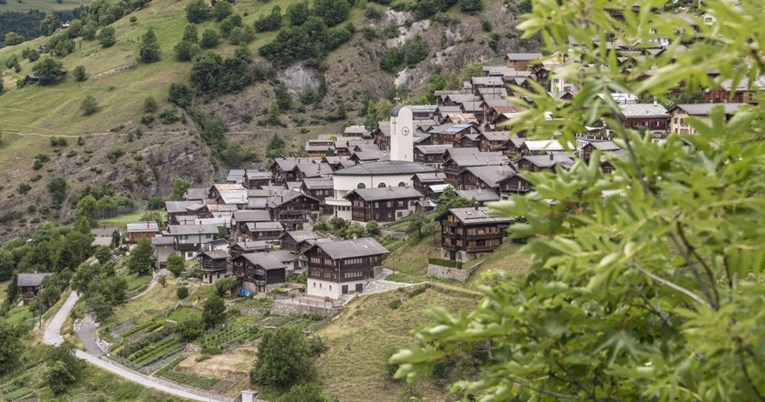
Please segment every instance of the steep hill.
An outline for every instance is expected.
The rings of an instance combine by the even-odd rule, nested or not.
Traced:
[[[51,37],[45,37],[0,49],[0,67],[15,54],[20,62],[21,71],[7,69],[1,74],[5,89],[0,95],[0,211],[20,213],[24,216],[0,216],[0,224],[5,225],[5,236],[24,231],[32,222],[42,219],[68,220],[72,212],[65,206],[60,213],[26,213],[29,205],[45,206],[50,198],[45,184],[59,176],[67,180],[69,198],[87,185],[98,187],[108,184],[115,193],[126,195],[142,206],[151,195],[168,196],[175,176],[201,184],[220,179],[227,167],[200,135],[199,119],[167,102],[168,86],[175,81],[189,85],[192,62],[177,62],[173,49],[182,37],[186,23],[185,8],[191,0],[156,0],[110,24],[116,31],[116,45],[103,49],[98,40],[75,39],[75,51],[57,59],[69,72],[61,81],[49,86],[29,85],[17,89],[17,81],[32,73],[33,63],[21,58],[22,49],[42,47]],[[413,12],[393,10],[375,3],[356,3],[343,26],[353,24],[356,33],[322,60],[276,67],[276,78],[257,82],[235,93],[198,92],[193,107],[199,114],[216,113],[228,128],[225,141],[241,145],[256,156],[248,165],[256,165],[263,159],[266,142],[275,132],[287,141],[286,151],[298,153],[306,140],[322,133],[337,133],[343,124],[365,123],[364,110],[368,102],[397,95],[418,102],[430,91],[428,80],[431,75],[452,73],[459,77],[469,63],[499,62],[501,53],[535,47],[533,43],[519,43],[513,30],[517,9],[513,2],[485,1],[483,10],[474,16],[462,13],[456,5],[438,16],[439,23],[427,19],[416,21]],[[380,69],[380,61],[388,50],[420,35],[427,51],[425,59],[394,74]],[[279,5],[283,13],[295,0],[278,0],[265,3],[236,3],[233,8],[247,26]],[[276,98],[275,89],[283,81],[293,99],[293,108],[279,112],[282,126],[265,124],[262,117]],[[157,100],[159,111],[175,109],[180,122],[142,124],[144,100],[149,96]],[[138,63],[139,43],[148,29],[153,29],[160,43],[161,60],[150,64]],[[275,39],[277,32],[259,32],[247,47],[255,58],[252,64],[268,70],[272,64],[258,55],[258,49]],[[86,95],[96,98],[99,108],[95,114],[85,117],[79,107]],[[230,58],[237,48],[226,41],[210,51]],[[310,90],[326,92],[318,101],[302,103],[299,98]],[[75,80],[72,71],[81,64],[90,76],[84,83]],[[197,24],[197,31],[218,30],[220,23],[210,20]],[[51,159],[42,169],[32,170],[34,159],[40,153]],[[68,137],[68,146],[51,146],[51,136]],[[106,157],[114,152],[126,154],[112,164]],[[86,145],[76,145],[80,136]],[[19,186],[31,185],[27,192]]]

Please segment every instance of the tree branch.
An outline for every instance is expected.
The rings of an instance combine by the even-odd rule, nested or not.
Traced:
[[[715,278],[711,268],[698,253],[695,248],[691,245],[686,236],[682,225],[680,221],[677,221],[676,226],[680,237],[687,250],[692,254],[703,268],[708,278],[709,283],[713,290],[716,303],[719,307],[720,301],[719,294],[716,288],[715,283]]]
[[[707,305],[704,299],[689,290],[666,279],[660,277],[644,269],[635,263],[630,263],[630,266],[652,279],[662,284],[682,293],[686,295],[695,301],[700,304]]]
[[[667,234],[682,255],[695,280],[701,289],[707,302],[714,311],[718,310],[718,306],[717,303],[710,292],[707,285],[703,281],[699,272],[696,268],[695,264],[688,253],[688,251],[677,239],[677,238],[672,231]]]

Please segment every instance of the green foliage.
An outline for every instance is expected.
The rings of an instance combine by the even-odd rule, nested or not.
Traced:
[[[179,61],[191,61],[195,57],[201,53],[201,49],[199,45],[194,42],[183,40],[177,44],[174,48],[176,57]]]
[[[288,6],[286,15],[290,25],[295,26],[300,26],[304,24],[308,19],[311,15],[309,8],[308,1],[293,3]]]
[[[39,51],[37,49],[31,48],[30,48],[29,47],[22,50],[22,57],[23,57],[31,62],[35,62],[39,59],[40,55]]]
[[[15,262],[12,255],[10,251],[0,248],[0,281],[6,281],[12,278],[15,268]]]
[[[50,57],[46,57],[35,63],[32,67],[32,71],[39,79],[39,83],[42,85],[48,85],[53,83],[63,75],[62,72],[63,67],[60,62]]]
[[[95,250],[94,255],[100,264],[104,264],[111,260],[112,258],[112,254],[110,249],[106,246],[98,246]]]
[[[182,108],[187,108],[191,107],[193,99],[193,94],[190,88],[186,84],[180,83],[171,83],[169,88],[169,92],[168,101]]]
[[[207,5],[205,1],[201,0],[193,0],[185,7],[186,16],[187,20],[192,23],[200,23],[210,18],[210,12]]]
[[[458,2],[461,11],[467,13],[474,14],[482,10],[483,5],[481,0],[459,0]]]
[[[158,109],[158,105],[156,101],[153,97],[152,98],[151,96],[144,99],[143,108],[144,113],[156,113]]]
[[[40,30],[44,36],[48,36],[52,35],[59,27],[61,25],[61,21],[53,14],[47,14],[40,24]]]
[[[219,55],[212,53],[207,53],[195,59],[191,72],[191,81],[200,91],[233,92],[237,92],[253,82],[253,77],[249,69],[248,65],[251,59],[246,49],[238,48],[234,57],[224,59]]]
[[[91,95],[87,95],[80,104],[80,108],[83,116],[89,116],[98,112],[98,101]]]
[[[368,221],[365,228],[367,233],[371,236],[379,236],[381,232],[381,229],[379,223],[374,220]]]
[[[228,166],[235,167],[242,166],[244,163],[255,159],[255,156],[254,152],[234,142],[227,142],[225,146],[217,155],[219,160]]]
[[[239,283],[237,278],[233,276],[229,276],[224,278],[217,281],[215,285],[216,290],[216,294],[221,297],[225,297],[227,294],[231,296],[236,288],[238,287]]]
[[[153,270],[154,254],[154,248],[148,239],[142,239],[133,250],[128,260],[127,266],[129,271],[140,276],[149,274]]]
[[[199,338],[204,332],[204,326],[200,318],[196,317],[189,317],[179,322],[175,329],[176,334],[183,342],[191,342]],[[184,287],[178,288],[179,294],[179,299],[185,299],[180,297],[180,289],[185,289],[188,294],[188,289]]]
[[[233,10],[232,5],[227,1],[217,1],[212,11],[212,15],[216,21],[220,22],[227,18],[228,16],[232,14]]]
[[[80,65],[73,70],[73,74],[76,81],[80,82],[84,81],[88,79],[88,76],[84,66]]]
[[[98,34],[97,38],[99,42],[103,48],[107,48],[113,46],[116,42],[116,30],[110,26],[102,28]]]
[[[17,364],[21,356],[23,350],[23,346],[21,342],[21,331],[17,328],[13,326],[4,318],[0,318],[0,374],[6,374],[17,368]]]
[[[216,294],[212,294],[206,301],[203,307],[203,313],[202,318],[205,328],[213,328],[225,322],[225,310],[226,308],[224,300]]]
[[[181,40],[190,42],[195,43],[199,42],[199,38],[198,31],[195,25],[190,23],[185,26],[183,35]]]
[[[253,369],[250,373],[250,379],[251,383],[266,387],[284,390],[288,389],[294,385],[310,382],[315,376],[310,357],[310,347],[305,337],[298,328],[289,328],[281,327],[274,332],[264,334],[258,349],[258,356]]]
[[[10,56],[5,62],[5,67],[9,69],[13,69],[17,73],[21,71],[21,66],[17,56],[15,55]]]
[[[323,19],[312,15],[300,26],[294,25],[282,28],[274,40],[259,49],[259,54],[278,66],[287,66],[297,61],[313,59],[319,60],[325,57],[327,53],[350,39],[354,31],[353,25],[349,24],[345,27],[339,27],[328,29]]]
[[[189,295],[189,291],[187,287],[183,286],[177,288],[176,293],[177,298],[180,300],[186,299]]]
[[[463,208],[476,206],[477,202],[473,199],[470,200],[460,197],[453,188],[447,188],[438,198],[434,215],[438,216],[450,209],[455,208]]]
[[[172,252],[167,258],[167,268],[175,277],[179,277],[185,269],[185,262],[183,256],[176,252]]]
[[[281,8],[276,4],[272,9],[270,14],[265,15],[257,19],[254,24],[255,30],[259,32],[272,31],[277,30],[282,26],[282,21]]]
[[[233,45],[245,45],[251,43],[255,38],[255,30],[251,27],[246,25],[242,27],[236,27],[232,29],[229,35],[229,42]]]
[[[182,200],[184,195],[187,191],[191,184],[189,181],[181,178],[177,178],[173,181],[173,185],[171,197],[172,200],[177,201]]]
[[[290,388],[289,392],[288,392],[278,399],[279,402],[330,402],[322,393],[321,387],[314,383],[307,383],[305,384],[299,384]]]
[[[206,29],[202,34],[201,38],[200,43],[201,48],[206,49],[214,48],[218,45],[220,41],[219,34],[215,31],[210,29]]]
[[[242,27],[242,19],[240,15],[236,14],[232,14],[227,17],[220,23],[220,27],[221,35],[226,38],[229,37],[230,32],[236,27]]]
[[[155,62],[160,60],[160,48],[158,40],[154,31],[150,28],[143,36],[142,41],[140,45],[139,52],[139,60],[144,63],[150,63]]]
[[[401,68],[407,66],[412,66],[427,58],[428,52],[424,42],[421,37],[418,37],[407,41],[401,46],[391,49],[383,55],[380,61],[380,67],[384,70],[390,72],[396,72]]]
[[[721,72],[714,82],[762,76],[763,63],[742,60],[765,60],[761,50],[750,45],[762,41],[765,18],[755,1],[705,3],[699,13],[709,13],[717,21],[708,26],[698,20],[698,32],[684,19],[650,6],[633,13],[630,3],[533,1],[530,15],[520,26],[524,38],[543,37],[546,54],[565,53],[574,61],[551,78],[575,80],[580,90],[569,100],[552,99],[541,86],[519,90],[512,103],[525,109],[507,129],[526,132],[527,138],[540,139],[556,134],[566,144],[585,126],[603,118],[625,151],[625,159],[606,156],[617,168],[613,175],[600,172],[600,152],[587,164],[579,160],[571,169],[529,175],[536,191],[494,205],[496,215],[526,218],[508,229],[513,238],[531,237],[522,251],[533,256],[531,273],[525,278],[507,278],[481,290],[483,299],[474,311],[453,316],[442,309],[433,310],[434,325],[416,334],[421,347],[397,353],[391,361],[402,365],[395,376],[411,380],[430,371],[448,359],[487,344],[491,346],[476,375],[464,376],[450,388],[466,399],[478,394],[485,400],[761,400],[765,392],[765,367],[759,359],[765,327],[756,313],[762,309],[764,240],[765,205],[761,174],[763,167],[765,106],[759,103],[726,117],[722,107],[713,108],[708,121],[690,120],[698,135],[671,136],[661,145],[629,128],[618,118],[621,107],[608,96],[598,97],[599,92],[643,93],[660,98],[677,87],[695,88],[711,84],[710,69]],[[640,43],[655,37],[669,38],[670,47],[661,55],[628,56],[634,68],[624,70],[615,49],[602,45],[606,37],[624,43]],[[622,23],[611,18],[615,6],[626,17]],[[582,24],[583,4],[588,18]],[[544,115],[554,110],[554,120]]]
[[[85,367],[85,363],[75,357],[73,348],[67,344],[62,345],[49,348],[45,357],[47,368],[45,372],[45,379],[46,383],[53,393],[57,395],[64,393],[68,388],[79,380]]]
[[[56,209],[60,208],[66,198],[67,184],[66,180],[62,178],[54,178],[49,181],[47,187],[48,191],[51,196],[52,202],[52,206]]]
[[[10,32],[6,33],[4,38],[4,42],[6,46],[12,46],[17,45],[21,43],[25,40],[24,36],[19,34],[15,32]]]
[[[412,7],[416,18],[421,19],[431,18],[437,14],[446,12],[450,7],[457,3],[457,0],[417,0]]]
[[[314,14],[324,20],[326,26],[331,27],[336,25],[346,20],[350,12],[351,4],[346,0],[314,0]]]

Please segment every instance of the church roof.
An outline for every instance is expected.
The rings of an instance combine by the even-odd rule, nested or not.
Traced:
[[[366,163],[343,169],[338,170],[334,172],[334,176],[367,176],[390,175],[401,175],[433,172],[437,171],[430,166],[418,162],[400,161],[390,160],[392,161],[379,161]]]

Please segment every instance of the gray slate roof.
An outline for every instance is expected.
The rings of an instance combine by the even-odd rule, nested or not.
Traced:
[[[200,254],[200,256],[206,256],[212,259],[227,259],[229,256],[228,251],[220,250],[215,250],[211,251],[206,251]]]
[[[437,172],[433,173],[427,173],[417,174],[413,176],[420,180],[423,183],[443,183],[446,178],[446,174],[441,172]]]
[[[279,222],[250,222],[246,224],[246,225],[249,232],[275,231],[277,230],[279,231],[283,230],[283,225]]]
[[[127,223],[127,232],[130,233],[159,232],[159,227],[157,221],[140,221],[136,222]]]
[[[333,189],[333,182],[332,178],[308,178],[303,180],[303,184],[307,190],[329,189]]]
[[[451,144],[439,144],[437,145],[419,145],[415,146],[416,149],[424,154],[443,154],[447,150],[453,147]]]
[[[356,239],[321,243],[317,243],[316,246],[323,250],[329,257],[336,260],[341,259],[353,258],[387,254],[388,250],[374,239],[369,237]]]
[[[255,253],[249,253],[243,254],[235,259],[244,258],[254,265],[259,266],[265,270],[286,269],[286,265],[275,256],[268,252],[259,252]]]
[[[422,194],[412,187],[384,187],[382,188],[373,188],[357,189],[353,190],[346,195],[345,198],[349,198],[352,194],[356,194],[364,200],[368,202],[373,201],[394,200],[410,198],[421,198]]]
[[[258,241],[245,241],[236,243],[236,246],[238,246],[245,251],[255,251],[266,250],[269,246],[268,242],[260,240]]]
[[[205,224],[203,225],[169,225],[168,228],[169,233],[174,236],[179,235],[185,235],[208,234],[218,234],[218,225],[212,224]]]
[[[516,175],[517,173],[512,167],[500,165],[501,166],[475,166],[466,168],[465,170],[471,173],[489,186],[493,188],[499,185],[499,183],[503,180]]]
[[[52,273],[19,273],[17,276],[17,287],[31,287],[40,286],[46,277],[52,275]]]
[[[479,202],[483,202],[500,201],[500,196],[492,190],[485,189],[480,190],[454,190],[460,197],[467,199],[474,199]]]
[[[648,103],[646,104],[620,104],[620,106],[623,116],[627,118],[659,118],[668,117],[668,112],[661,104]]]
[[[506,59],[514,61],[532,61],[538,59],[542,57],[542,53],[506,53]]]
[[[427,165],[418,162],[396,161],[379,161],[355,165],[355,166],[335,171],[333,175],[340,176],[373,176],[396,175],[414,174],[418,173],[435,172],[435,169]]]
[[[265,210],[239,210],[233,213],[233,218],[237,223],[248,222],[262,222],[271,221],[271,218],[269,212]]]
[[[703,103],[701,104],[678,104],[672,111],[679,109],[692,116],[706,116],[710,114],[712,108],[718,106],[723,107],[725,114],[733,114],[741,107],[747,105],[743,103]]]
[[[285,233],[280,237],[290,236],[298,243],[309,240],[320,238],[317,234],[311,230],[302,230],[298,231],[290,231]]]
[[[475,225],[481,225],[494,223],[501,224],[508,224],[514,221],[510,218],[499,217],[490,215],[488,207],[470,207],[468,208],[454,208],[447,211],[440,215],[438,219],[447,214],[452,214],[459,219],[462,224],[466,226]]]

